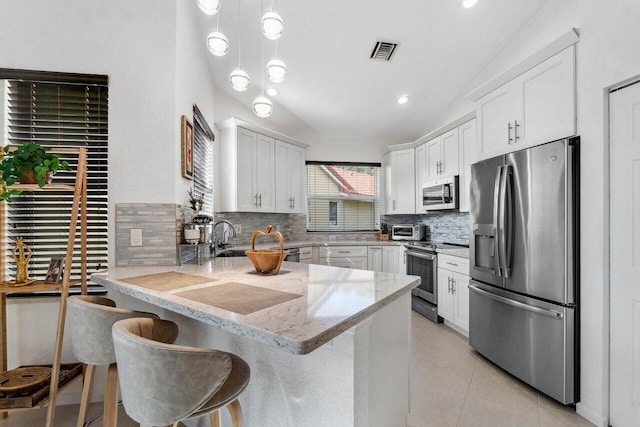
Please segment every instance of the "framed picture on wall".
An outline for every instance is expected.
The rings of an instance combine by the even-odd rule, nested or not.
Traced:
[[[65,258],[60,257],[58,258],[51,258],[44,282],[46,284],[58,284],[61,282],[63,273],[64,265]]]
[[[183,114],[182,119],[181,133],[182,171],[182,176],[188,179],[192,180],[194,175],[193,158],[193,126]]]

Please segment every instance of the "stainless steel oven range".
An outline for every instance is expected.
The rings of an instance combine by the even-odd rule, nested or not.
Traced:
[[[412,309],[427,318],[437,323],[441,323],[444,320],[438,315],[437,308],[438,299],[437,290],[437,249],[442,248],[458,248],[462,245],[447,243],[419,242],[413,242],[405,245],[406,266],[408,275],[415,275],[421,277],[421,284],[412,290]]]

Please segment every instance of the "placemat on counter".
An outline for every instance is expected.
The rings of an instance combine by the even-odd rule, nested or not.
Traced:
[[[177,296],[201,303],[216,307],[242,315],[246,315],[302,296],[302,295],[234,282],[231,282],[182,292],[176,294]]]
[[[157,291],[165,291],[216,281],[217,279],[208,277],[182,273],[174,271],[170,271],[170,272],[158,273],[119,279],[117,280]]]

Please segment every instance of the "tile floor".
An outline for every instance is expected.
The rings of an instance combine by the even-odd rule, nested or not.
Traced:
[[[593,426],[589,422],[576,414],[572,409],[558,404],[496,367],[470,348],[465,338],[442,324],[435,324],[412,311],[412,355],[411,412],[408,422],[408,427],[487,426],[538,426],[543,427],[566,426]],[[45,425],[46,408],[13,413],[8,419],[0,421],[0,427],[39,427]],[[58,407],[55,426],[71,427],[76,425],[78,405]],[[129,419],[120,406],[118,427],[132,427],[138,425]],[[99,402],[91,406],[89,413],[94,414],[102,407]],[[96,427],[103,425],[100,419],[91,424]],[[272,427],[268,426],[246,426],[251,427]]]
[[[542,426],[594,426],[589,422],[576,414],[574,410],[559,404],[501,370],[469,347],[467,339],[443,324],[436,324],[412,311],[412,337],[411,410],[408,427],[487,426]]]

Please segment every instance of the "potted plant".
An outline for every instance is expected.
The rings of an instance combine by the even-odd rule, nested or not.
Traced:
[[[2,180],[2,192],[0,199],[10,202],[11,195],[21,194],[21,190],[13,189],[7,188],[17,182],[24,184],[38,184],[39,187],[43,187],[46,183],[51,183],[52,175],[59,170],[70,170],[69,166],[67,161],[61,161],[57,155],[49,152],[50,148],[44,147],[36,143],[29,142],[25,142],[21,145],[16,147],[10,146],[5,146],[3,150],[4,154],[0,167],[0,172]]]

